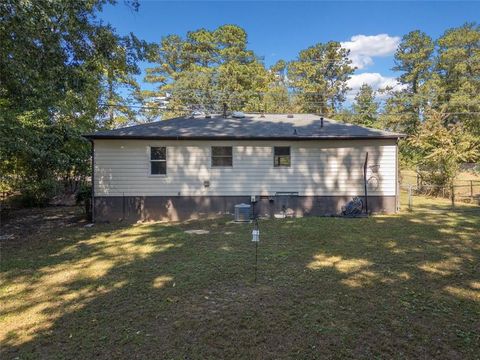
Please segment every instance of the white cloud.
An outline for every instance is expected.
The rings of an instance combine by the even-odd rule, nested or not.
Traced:
[[[373,57],[382,57],[394,54],[400,42],[400,37],[394,36],[393,37],[386,34],[380,34],[371,36],[363,35],[356,35],[351,37],[350,41],[341,42],[342,47],[350,50],[350,54],[349,56],[352,61],[352,65],[357,67],[358,69],[362,69],[373,64]]]
[[[347,84],[350,89],[347,94],[347,100],[352,100],[355,96],[360,88],[364,84],[368,84],[375,90],[383,89],[384,88],[389,87],[396,91],[402,90],[405,86],[401,84],[393,77],[384,76],[379,73],[363,73],[361,74],[352,75],[348,81]],[[382,96],[378,96],[379,98],[384,97]]]
[[[360,89],[361,85],[365,83],[371,86],[376,90],[381,88],[385,88],[387,86],[393,87],[399,85],[395,78],[389,77],[384,76],[379,73],[363,73],[361,74],[352,75],[348,81],[348,86],[353,89]]]

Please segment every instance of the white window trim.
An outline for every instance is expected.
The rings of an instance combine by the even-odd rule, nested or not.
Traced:
[[[274,169],[288,169],[292,167],[293,160],[292,151],[292,146],[288,145],[279,145],[277,146],[273,146],[272,149],[272,165]],[[277,147],[288,147],[289,149],[290,155],[289,153],[290,160],[290,164],[287,166],[283,165],[277,166],[275,164],[275,148]]]
[[[149,145],[148,147],[147,162],[148,160],[147,175],[149,177],[160,178],[164,178],[168,176],[168,163],[169,151],[167,146],[163,145]],[[166,153],[166,158],[165,160],[151,160],[151,148],[154,147],[165,147]],[[151,171],[151,161],[156,162],[160,162],[165,161],[166,165],[166,174],[152,174]]]
[[[211,145],[209,151],[210,151],[209,155],[210,159],[210,168],[213,169],[232,169],[234,168],[235,158],[235,147],[230,145]],[[232,150],[232,165],[230,166],[213,166],[213,147],[230,147]],[[224,156],[227,157],[229,156]]]

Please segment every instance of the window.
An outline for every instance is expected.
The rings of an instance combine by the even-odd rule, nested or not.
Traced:
[[[232,147],[220,146],[216,147],[212,147],[211,150],[211,163],[212,167],[232,167],[233,162],[232,159]]]
[[[150,163],[151,175],[165,175],[167,170],[166,157],[166,147],[151,147],[150,150]]]
[[[274,167],[289,167],[291,163],[290,154],[290,147],[274,147]]]

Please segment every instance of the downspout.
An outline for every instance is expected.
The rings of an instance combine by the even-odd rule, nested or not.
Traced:
[[[365,206],[365,212],[368,217],[368,196],[367,175],[368,157],[368,152],[366,152],[366,155],[363,169],[364,181],[364,188]]]

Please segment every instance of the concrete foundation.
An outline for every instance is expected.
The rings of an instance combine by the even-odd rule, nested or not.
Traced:
[[[193,219],[211,218],[234,214],[234,205],[242,203],[250,203],[250,196],[124,196],[95,197],[94,206],[94,222],[120,221],[135,222],[139,220],[147,221],[152,220],[179,221]],[[270,197],[258,197],[253,209],[258,216],[265,217],[272,217],[286,215],[291,217],[314,216],[332,216],[341,214],[341,209],[351,200],[353,196],[301,196],[279,195]],[[394,213],[396,209],[396,201],[395,196],[368,196],[368,208],[370,213]]]

